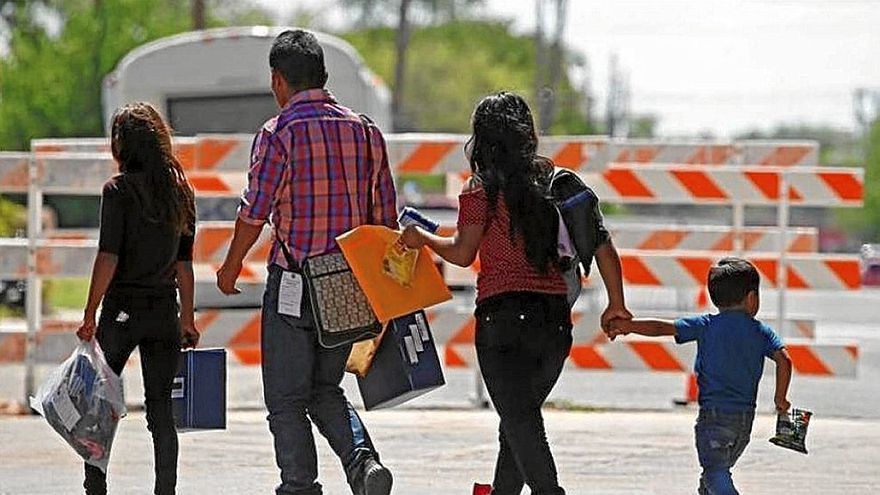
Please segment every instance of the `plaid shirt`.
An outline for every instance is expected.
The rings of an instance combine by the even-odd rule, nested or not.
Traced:
[[[300,264],[309,257],[339,250],[335,238],[357,226],[370,223],[396,228],[396,194],[388,163],[385,141],[379,129],[374,126],[369,127],[372,148],[374,181],[373,191],[369,191],[369,164],[367,158],[365,127],[358,114],[338,103],[328,90],[314,89],[296,93],[279,115],[267,121],[254,138],[247,187],[243,192],[238,212],[239,219],[254,225],[261,225],[271,219],[276,236],[268,262],[288,268],[276,238],[284,239],[294,259]],[[368,194],[374,194],[372,223],[368,214]]]

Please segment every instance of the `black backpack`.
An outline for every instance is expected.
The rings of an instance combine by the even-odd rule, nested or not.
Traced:
[[[568,286],[568,300],[572,306],[580,294],[582,276],[589,275],[596,250],[610,238],[604,226],[599,206],[599,199],[592,189],[573,171],[558,167],[554,169],[549,188],[550,195],[568,232],[570,240],[576,254],[573,258],[565,257],[560,259],[560,268]]]

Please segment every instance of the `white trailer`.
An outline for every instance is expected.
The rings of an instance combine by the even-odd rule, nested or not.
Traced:
[[[179,34],[146,44],[131,51],[104,80],[102,96],[105,128],[109,130],[110,118],[117,107],[133,101],[146,101],[152,103],[166,115],[178,135],[193,135],[201,133],[254,133],[263,122],[278,112],[270,88],[269,50],[273,39],[288,27],[252,26],[213,29]],[[354,48],[342,39],[323,33],[314,33],[322,46],[329,75],[328,87],[342,104],[369,115],[382,129],[391,130],[390,93],[381,80],[370,71]]]

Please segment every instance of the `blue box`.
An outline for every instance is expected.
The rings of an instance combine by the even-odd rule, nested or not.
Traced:
[[[371,367],[365,378],[358,378],[358,386],[366,409],[370,410],[394,407],[442,386],[445,382],[434,340],[424,310],[392,320],[378,349]]]
[[[173,412],[177,428],[183,430],[206,429],[226,429],[226,349],[189,349],[181,351],[179,371],[173,382],[172,395]]]

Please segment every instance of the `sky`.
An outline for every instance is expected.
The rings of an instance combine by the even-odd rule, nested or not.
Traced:
[[[605,98],[609,58],[616,53],[621,67],[628,73],[632,95],[631,111],[658,115],[661,135],[678,136],[710,133],[723,138],[752,128],[768,129],[780,123],[828,124],[841,129],[854,129],[852,94],[857,87],[880,88],[880,0],[569,0],[565,39],[570,48],[585,54],[591,67],[591,86],[600,102]],[[523,33],[534,29],[534,0],[487,0],[486,14],[514,21],[515,29]],[[296,6],[317,9],[324,13],[318,21],[328,26],[339,26],[344,14],[338,9],[325,9],[328,0],[300,0],[296,2],[259,1],[286,19]]]

